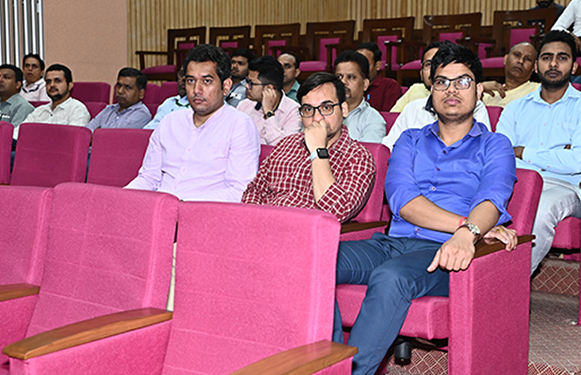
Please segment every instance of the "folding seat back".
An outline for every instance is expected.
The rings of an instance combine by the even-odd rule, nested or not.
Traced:
[[[486,106],[489,117],[492,131],[495,132],[497,124],[503,109],[503,107],[495,106]]]
[[[53,187],[62,182],[85,182],[89,146],[91,138],[91,131],[85,127],[38,123],[24,123],[20,125],[19,136],[16,148],[14,164],[10,184],[15,185],[21,185]]]
[[[400,114],[399,112],[386,112],[382,111],[380,113],[386,122],[386,134],[390,134],[389,133],[395,122],[397,118]]]
[[[108,104],[111,91],[111,85],[105,82],[74,82],[74,86],[71,92],[71,96],[76,99],[84,103],[89,102],[102,102]]]
[[[13,134],[14,127],[11,123],[0,121],[0,184],[8,184],[10,181],[10,175],[11,153]]]
[[[106,103],[102,102],[84,102],[85,105],[90,114],[91,118],[92,119],[96,117],[107,105]]]
[[[168,98],[175,96],[178,94],[178,83],[176,82],[164,82],[161,84],[159,98],[160,104]]]
[[[296,346],[331,339],[333,314],[335,269],[340,225],[334,216],[320,211],[293,208],[224,203],[188,202],[180,205],[179,224],[177,244],[175,301],[171,335],[164,366],[164,374],[208,374],[229,373],[258,360]]]
[[[259,165],[265,160],[272,151],[274,148],[274,146],[268,145],[261,145],[261,149],[259,157]]]
[[[144,307],[165,308],[169,287],[178,202],[177,198],[167,194],[87,184],[66,183],[55,187],[48,232],[48,240],[42,288],[27,334],[29,336],[75,322],[107,314]]]
[[[94,131],[93,139],[93,143],[87,178],[88,183],[112,186],[122,187],[126,185],[137,176],[145,155],[151,134],[154,130],[144,129],[98,129]]]

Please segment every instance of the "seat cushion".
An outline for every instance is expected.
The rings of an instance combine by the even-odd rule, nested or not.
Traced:
[[[503,68],[504,66],[504,57],[491,57],[493,58],[489,58],[481,59],[482,67],[483,69],[488,68]]]
[[[158,66],[155,66],[148,68],[143,69],[142,72],[145,74],[159,74],[170,73],[174,73],[178,70],[177,69],[175,65],[162,65]]]
[[[404,64],[401,68],[401,70],[420,70],[422,65],[420,60],[415,60]]]
[[[327,64],[326,61],[304,61],[300,63],[300,70],[304,72],[317,72],[326,71]]]

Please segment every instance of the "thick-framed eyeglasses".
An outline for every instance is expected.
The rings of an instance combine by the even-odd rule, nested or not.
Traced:
[[[319,106],[315,107],[308,105],[304,105],[299,107],[299,111],[300,115],[304,118],[310,118],[314,116],[317,109],[322,116],[331,116],[334,112],[334,107],[340,105],[340,103],[336,103],[334,104],[323,104]]]
[[[454,87],[458,90],[467,90],[471,86],[472,78],[468,76],[462,76],[452,79],[441,77],[436,77],[433,83],[433,86],[436,91],[443,91],[447,90],[452,82],[454,83]]]
[[[252,90],[254,86],[264,86],[268,84],[263,83],[255,83],[251,81],[249,81],[248,80],[247,85],[250,90]]]

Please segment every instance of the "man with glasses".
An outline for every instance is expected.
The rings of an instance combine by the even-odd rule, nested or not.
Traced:
[[[474,245],[482,236],[500,238],[509,250],[516,246],[516,235],[503,227],[494,226],[512,219],[505,209],[517,177],[511,143],[505,136],[487,131],[486,127],[472,118],[478,97],[482,92],[482,66],[476,55],[467,48],[457,45],[443,46],[433,57],[431,70],[433,107],[438,120],[420,129],[406,130],[395,144],[386,178],[385,191],[392,213],[389,235],[375,233],[371,239],[362,241],[348,241],[340,243],[337,264],[337,284],[368,284],[366,296],[350,333],[349,344],[359,349],[353,360],[353,375],[373,374],[400,331],[412,300],[424,296],[448,296],[449,271],[465,270],[469,265],[475,253]],[[336,306],[333,341],[343,342],[341,315]]]
[[[237,109],[249,115],[256,125],[260,134],[262,144],[275,145],[286,136],[297,133],[301,131],[301,124],[298,110],[299,104],[285,95],[283,89],[284,70],[281,64],[272,56],[266,55],[253,60],[249,66],[249,72],[246,85],[246,92],[247,98],[240,102]]]
[[[406,129],[415,128],[421,128],[428,124],[437,120],[437,116],[432,107],[432,97],[430,96],[432,84],[431,74],[432,58],[440,48],[450,47],[453,43],[447,41],[445,42],[435,42],[430,45],[428,51],[424,53],[424,58],[423,67],[420,73],[420,77],[422,77],[424,89],[427,89],[425,96],[410,102],[405,106],[388,133],[383,139],[382,143],[391,149],[400,136]],[[477,121],[483,123],[491,131],[490,122],[487,109],[482,101],[478,100],[473,114]]]
[[[177,74],[178,95],[168,98],[159,106],[156,113],[154,117],[143,129],[155,129],[161,120],[167,115],[172,112],[190,107],[186,93],[185,84],[185,74],[184,69],[185,68],[181,67]]]
[[[376,169],[374,161],[369,151],[362,145],[350,138],[347,127],[342,124],[348,110],[345,100],[345,87],[339,79],[330,73],[313,73],[300,87],[297,97],[301,103],[300,112],[305,129],[303,133],[291,135],[281,140],[261,165],[255,178],[248,186],[242,197],[243,203],[298,207],[323,210],[335,215],[340,222],[344,222],[355,216],[365,204],[373,187]]]
[[[555,228],[560,221],[569,216],[581,218],[580,184],[581,180],[581,94],[569,83],[571,75],[577,70],[575,38],[566,31],[549,31],[541,42],[536,63],[536,70],[541,81],[540,89],[507,105],[499,120],[497,132],[507,136],[512,143],[518,168],[532,169],[540,173],[544,183],[532,231],[536,236],[532,249],[531,275],[535,271],[551,247],[555,233]]]

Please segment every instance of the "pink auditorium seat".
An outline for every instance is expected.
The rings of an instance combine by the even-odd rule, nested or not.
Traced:
[[[89,102],[102,102],[108,104],[111,91],[111,87],[108,83],[102,82],[74,82],[74,86],[71,92],[71,96],[76,99],[84,103]]]
[[[50,102],[42,101],[30,101],[30,105],[31,104],[36,108],[42,105],[48,104]]]
[[[30,123],[20,124],[19,137],[16,148],[14,163],[10,185],[23,185],[52,187],[62,182],[85,182],[89,146],[91,138],[91,131],[85,127],[52,124]]]
[[[49,214],[52,197],[52,188],[0,186],[0,227],[0,286],[0,345],[1,349],[8,344],[24,338],[38,295],[39,288],[41,284],[46,246]],[[7,362],[8,358],[0,353],[0,364]]]
[[[11,154],[13,135],[13,131],[14,127],[11,123],[0,121],[0,184],[8,184],[10,181],[10,174]]]
[[[572,83],[572,86],[577,90],[581,91],[581,84],[577,83]]]
[[[305,41],[305,45],[309,51],[306,61],[302,61],[300,64],[301,71],[306,72],[331,71],[333,63],[337,56],[337,45],[350,45],[353,40],[355,21],[350,21],[324,22],[308,22]]]
[[[97,129],[93,135],[93,139],[90,162],[87,177],[87,183],[123,187],[136,177],[141,166],[149,141],[150,136],[153,130],[145,129]]]
[[[160,104],[168,98],[175,96],[178,94],[178,83],[176,82],[170,81],[172,82],[163,82],[161,85],[159,95],[159,102]]]
[[[531,241],[519,245],[512,253],[502,250],[484,254],[474,259],[466,271],[450,273],[450,288],[449,297],[423,297],[413,300],[400,334],[409,337],[419,337],[425,339],[448,339],[448,375],[465,374],[526,374],[528,363]],[[513,218],[510,228],[516,230],[518,235],[530,235],[542,187],[542,179],[536,171],[518,169],[517,174],[518,179],[508,209]],[[344,285],[337,286],[337,298],[345,327],[352,327],[365,295],[366,285]]]
[[[144,95],[143,102],[149,108],[151,113],[152,108],[158,109],[156,108],[160,103],[160,93],[161,89],[160,86],[152,83],[147,83]],[[113,90],[112,103],[117,103],[115,94],[115,90]],[[151,114],[155,116],[155,111]]]
[[[55,187],[48,229],[48,241],[42,286],[25,339],[5,347],[3,352],[10,357],[10,374],[67,374],[112,373],[120,370],[124,373],[142,374],[152,370],[151,364],[156,363],[159,371],[163,360],[170,322],[166,322],[146,329],[127,333],[122,341],[117,337],[109,338],[104,334],[115,321],[123,321],[126,331],[138,327],[144,316],[161,321],[171,319],[171,314],[165,310],[170,280],[179,199],[166,194],[86,184],[68,183]],[[94,346],[83,345],[59,351],[68,347],[67,340],[83,335],[82,330],[88,327],[101,332],[100,339]],[[81,363],[67,360],[81,353],[89,354],[91,361]],[[144,332],[152,333],[151,339],[143,340]],[[144,359],[138,354],[149,352]]]
[[[379,231],[383,232],[387,226],[387,222],[381,220],[384,198],[384,188],[385,178],[388,166],[388,160],[390,156],[390,151],[385,145],[376,143],[367,143],[361,142],[371,153],[374,159],[377,168],[375,181],[372,192],[365,206],[359,214],[347,223],[342,225],[340,241],[365,239],[370,238],[372,234]]]
[[[84,103],[89,112],[91,116],[91,119],[95,118],[107,105],[106,103],[102,102],[86,102]]]
[[[503,107],[495,106],[486,106],[491,124],[491,128],[494,133],[495,133],[497,124],[503,109]]]
[[[274,148],[274,146],[270,145],[262,145],[261,143],[261,149],[259,157],[259,165],[265,160],[272,151]]]
[[[390,134],[389,133],[397,118],[400,114],[399,112],[389,112],[381,111],[380,113],[386,122],[386,134]]]

